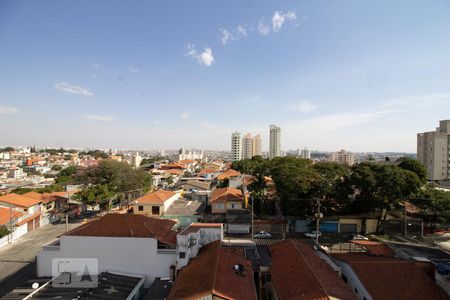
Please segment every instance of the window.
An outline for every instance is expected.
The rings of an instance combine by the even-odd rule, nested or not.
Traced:
[[[152,214],[155,215],[159,215],[160,213],[160,207],[158,206],[152,206]]]
[[[179,257],[180,259],[184,259],[185,257],[185,252],[179,252]]]
[[[347,277],[344,275],[342,275],[342,278],[345,283],[349,282],[348,281]]]
[[[356,287],[354,290],[357,295],[358,293],[358,289]]]
[[[143,211],[144,210],[143,206],[138,206],[138,211]]]

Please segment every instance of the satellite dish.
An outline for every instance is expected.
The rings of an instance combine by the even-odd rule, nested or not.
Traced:
[[[39,287],[39,283],[36,282],[32,284],[32,288],[34,289],[38,289]]]

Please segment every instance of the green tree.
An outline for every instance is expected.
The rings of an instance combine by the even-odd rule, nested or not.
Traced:
[[[400,162],[398,166],[403,169],[411,171],[415,173],[419,178],[422,183],[425,183],[427,180],[427,174],[426,167],[421,163],[418,160],[405,157],[403,157],[399,159]]]

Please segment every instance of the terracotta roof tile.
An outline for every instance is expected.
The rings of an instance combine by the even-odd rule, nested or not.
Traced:
[[[91,236],[114,237],[129,237],[144,238],[151,237],[163,242],[171,244],[176,244],[176,232],[170,229],[177,223],[175,221],[164,219],[159,219],[148,217],[143,215],[125,214],[108,214],[100,218],[89,222],[63,235],[74,236]]]
[[[288,239],[269,246],[272,264],[271,269],[272,279],[277,293],[278,299],[303,299],[307,300],[312,299],[356,299],[356,297],[349,288],[330,267],[327,262],[318,257],[314,250],[308,246],[290,239]]]
[[[42,202],[42,200],[38,200],[21,195],[19,195],[14,193],[10,193],[2,196],[0,196],[0,202],[3,202],[17,206],[25,208],[28,208]]]
[[[217,178],[219,180],[224,180],[231,177],[236,177],[241,175],[241,173],[232,169],[230,169],[218,175]]]
[[[374,255],[393,255],[394,251],[383,243],[374,241],[362,240],[353,240],[349,242],[359,245],[360,246],[361,246],[367,250],[369,254]]]
[[[242,191],[238,189],[227,187],[223,188],[217,188],[212,192],[211,197],[211,202],[222,201],[226,201],[224,202],[231,201],[237,201],[242,202],[244,201]]]
[[[0,207],[0,226],[4,225],[10,222],[10,220],[15,220],[23,216],[23,213],[20,212],[16,210],[4,207]]]
[[[220,247],[220,241],[216,241],[201,248],[199,255],[195,258],[184,268],[180,272],[175,282],[168,299],[197,299],[211,295],[225,299],[241,299],[249,300],[256,299],[256,292],[251,264],[251,262],[245,259],[243,249],[233,248],[224,248]],[[242,276],[236,275],[233,268],[235,264],[242,264],[246,270]]]
[[[140,204],[162,204],[169,199],[175,195],[176,195],[176,193],[171,191],[165,190],[157,190],[159,191],[151,192],[135,200],[135,203]]]
[[[36,212],[38,213],[35,213],[27,218],[22,220],[16,224],[14,225],[16,226],[20,226],[40,216],[41,214],[41,212]]]
[[[432,280],[427,274],[412,261],[404,261],[399,259],[388,257],[373,256],[363,253],[336,253],[331,255],[336,259],[348,263],[374,300],[407,300],[411,299],[432,300],[449,299],[444,293]]]

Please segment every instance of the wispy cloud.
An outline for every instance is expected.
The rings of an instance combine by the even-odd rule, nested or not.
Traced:
[[[388,109],[392,109],[401,110],[417,108],[425,108],[441,104],[450,103],[450,93],[434,93],[436,94],[431,94],[415,96],[408,96],[396,98],[386,101],[381,105],[381,108]]]
[[[246,37],[248,35],[247,30],[248,29],[244,26],[243,25],[239,25],[237,28],[237,34],[238,38],[242,37]]]
[[[0,105],[0,114],[14,114],[18,112],[17,108],[10,106],[8,106]]]
[[[296,13],[293,11],[289,11],[285,13],[284,13],[280,11],[275,11],[275,12],[272,18],[272,28],[274,32],[275,32],[279,31],[285,22],[286,20],[291,21],[293,21],[297,19]]]
[[[301,100],[301,101],[294,103],[292,103],[289,105],[289,109],[292,110],[302,113],[306,113],[314,111],[317,107],[317,106],[309,101],[305,100]]]
[[[89,120],[92,120],[104,122],[109,122],[113,121],[114,117],[113,115],[104,115],[88,114],[84,114],[86,115],[82,115],[82,118]]]
[[[212,53],[212,49],[208,47],[205,47],[203,51],[199,53],[196,49],[194,44],[188,43],[187,46],[187,51],[185,52],[185,56],[189,56],[190,57],[196,59],[199,64],[207,66],[211,66],[215,61],[215,59]]]
[[[93,93],[89,90],[85,88],[71,84],[70,84],[66,82],[63,82],[55,84],[55,89],[68,93],[76,95],[87,96],[93,96]]]
[[[130,65],[128,68],[128,70],[129,72],[134,74],[139,72],[140,70],[140,69]]]
[[[221,33],[222,34],[221,39],[221,43],[224,45],[228,44],[229,42],[234,41],[235,38],[234,37],[231,33],[231,32],[226,29],[224,29],[220,28],[219,30]]]
[[[155,125],[159,125],[162,123],[158,120],[154,120],[153,123]]]
[[[269,34],[271,30],[270,26],[269,26],[265,24],[264,23],[263,19],[261,19],[258,24],[257,31],[258,29],[259,34],[265,36]]]
[[[187,119],[189,116],[190,115],[186,112],[182,112],[180,115],[181,118],[183,119]]]

